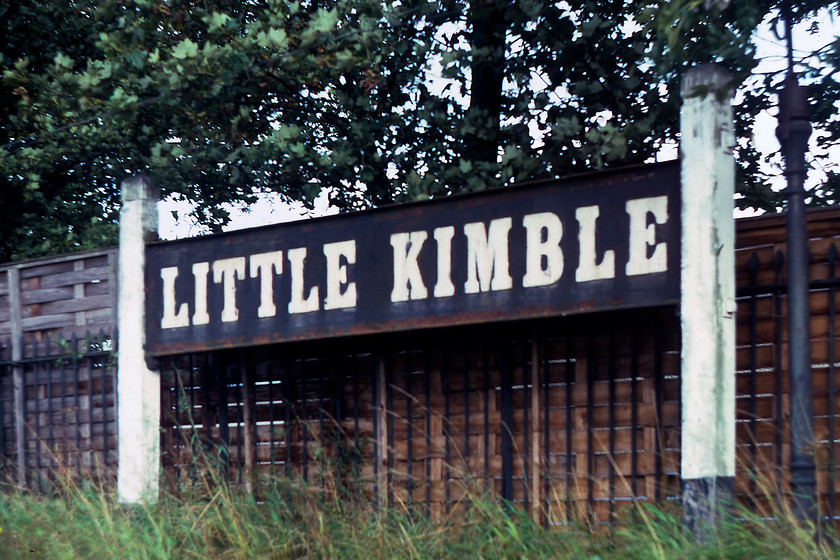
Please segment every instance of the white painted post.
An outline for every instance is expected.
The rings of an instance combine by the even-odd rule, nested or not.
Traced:
[[[120,216],[118,296],[118,374],[117,378],[118,444],[119,459],[118,472],[118,499],[124,503],[154,503],[158,497],[160,474],[160,381],[158,373],[149,369],[145,359],[145,287],[144,283],[145,243],[156,238],[157,232],[156,196],[146,177],[136,176],[121,182],[123,207]]]
[[[683,102],[681,113],[682,249],[681,278],[682,377],[682,435],[681,458],[682,497],[686,527],[703,540],[716,524],[717,518],[731,501],[735,471],[735,325],[734,226],[733,212],[735,176],[733,122],[729,73],[718,66],[710,64],[690,69],[684,77],[681,87]]]

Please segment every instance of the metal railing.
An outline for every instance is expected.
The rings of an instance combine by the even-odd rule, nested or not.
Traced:
[[[791,494],[790,450],[792,443],[789,423],[791,408],[787,352],[787,293],[785,255],[780,249],[770,251],[765,248],[741,260],[743,281],[738,290],[738,384],[737,429],[739,475],[736,479],[736,492],[744,499],[759,504],[767,499]],[[816,461],[817,502],[823,516],[836,520],[838,513],[836,467],[840,453],[837,441],[837,395],[838,378],[837,295],[840,283],[837,277],[837,248],[834,238],[811,240],[811,257],[807,274],[810,279],[809,308],[814,437],[810,451]]]
[[[110,485],[114,480],[117,457],[115,408],[116,402],[115,366],[112,362],[112,337],[108,334],[101,332],[84,338],[74,336],[67,340],[38,342],[36,338],[24,341],[22,359],[12,360],[12,344],[8,341],[0,350],[0,415],[3,420],[3,429],[0,433],[0,446],[4,479],[14,485],[38,491],[48,491],[56,482],[85,481]]]
[[[658,501],[679,496],[679,334],[675,308],[604,313],[595,315],[338,340],[327,343],[282,345],[181,356],[162,360],[164,435],[164,468],[174,490],[195,491],[213,477],[254,490],[282,479],[303,481],[343,499],[368,499],[383,505],[403,507],[432,516],[443,514],[476,495],[488,493],[528,512],[545,523],[557,523],[582,514],[598,522],[609,521],[635,498]]]

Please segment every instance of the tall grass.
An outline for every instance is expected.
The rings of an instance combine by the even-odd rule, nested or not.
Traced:
[[[637,501],[609,526],[593,523],[581,501],[577,519],[545,528],[527,514],[487,493],[480,484],[464,483],[465,497],[443,518],[431,519],[399,502],[392,508],[377,508],[367,500],[342,499],[341,482],[337,480],[312,485],[284,478],[257,482],[254,494],[243,486],[224,483],[217,454],[201,450],[194,459],[195,480],[178,494],[164,494],[156,504],[128,505],[118,503],[111,485],[77,481],[71,471],[57,472],[49,494],[0,489],[0,560],[31,559],[360,559],[537,559],[564,558],[590,560],[623,559],[840,559],[834,528],[826,528],[816,540],[813,528],[802,526],[781,497],[774,502],[763,497],[777,495],[777,484],[755,475],[758,498],[750,507],[738,506],[702,544],[685,531],[680,519],[682,512],[677,504],[652,505]],[[198,439],[188,442],[191,448],[204,450]],[[618,472],[622,485],[628,483]],[[551,501],[563,502],[561,495]],[[329,467],[323,473],[337,472]]]
[[[840,558],[830,531],[818,542],[780,505],[773,522],[741,510],[704,544],[697,543],[681,526],[679,509],[641,505],[611,527],[595,526],[582,522],[547,528],[486,495],[475,495],[444,519],[432,520],[398,509],[376,509],[368,503],[341,503],[309,488],[280,482],[262,488],[260,501],[238,488],[220,485],[199,498],[184,499],[166,495],[155,505],[131,506],[119,504],[108,490],[77,485],[64,480],[49,497],[21,491],[0,494],[0,559],[161,559],[330,558],[365,559],[522,558],[629,559]]]

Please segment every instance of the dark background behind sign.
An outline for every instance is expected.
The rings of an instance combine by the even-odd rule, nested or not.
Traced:
[[[154,355],[296,340],[557,315],[675,303],[679,298],[680,223],[679,164],[672,163],[498,190],[358,213],[296,222],[203,237],[152,244],[147,247],[147,353]],[[513,289],[475,294],[464,294],[467,271],[467,240],[462,225],[472,222],[484,222],[511,216],[509,239],[510,274],[513,280]],[[259,278],[237,280],[238,322],[221,323],[222,285],[213,282],[212,261],[279,250],[284,252],[284,271],[274,279],[276,317],[259,319],[257,311],[260,301]],[[630,277],[625,276],[629,245],[629,218],[624,207],[627,200],[664,195],[669,196],[668,223],[657,226],[657,242],[667,242],[668,272]],[[522,219],[525,215],[548,211],[558,215],[563,225],[564,272],[559,281],[549,286],[523,288],[526,240]],[[212,263],[208,281],[208,308],[211,324],[161,330],[163,307],[161,268],[179,266],[176,284],[176,309],[187,301],[192,316],[194,305],[192,263],[205,261]],[[394,259],[390,238],[393,233],[424,230],[429,233],[418,260],[429,295],[425,300],[391,303]],[[323,244],[355,239],[357,252],[355,265],[348,265],[348,282],[355,282],[358,296],[356,308],[324,311],[323,299],[326,295],[326,265]],[[579,261],[579,238],[575,211],[579,206],[600,206],[595,245],[599,261],[605,250],[615,250],[615,279],[576,283],[575,274]],[[299,247],[307,247],[305,297],[313,285],[319,286],[320,311],[290,315],[286,309],[290,298],[290,266],[286,251]],[[451,265],[455,296],[435,299],[433,292],[437,276],[437,245],[433,237],[435,227],[455,226]]]

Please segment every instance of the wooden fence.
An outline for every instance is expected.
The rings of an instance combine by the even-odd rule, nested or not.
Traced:
[[[676,309],[667,308],[495,325],[184,355],[163,361],[163,459],[167,478],[174,488],[193,488],[206,482],[208,456],[222,478],[258,489],[260,484],[283,477],[302,478],[351,498],[370,497],[382,503],[408,504],[434,515],[456,505],[468,489],[483,488],[505,497],[549,523],[579,511],[606,521],[634,498],[661,500],[679,496],[679,342]],[[114,251],[103,251],[0,267],[0,333],[4,338],[0,367],[3,466],[12,479],[34,488],[45,486],[59,465],[85,476],[112,472],[116,463],[114,371],[109,361],[114,299]],[[789,452],[784,217],[770,216],[737,221],[738,350],[737,357],[737,493],[761,507],[766,497],[787,491]],[[809,212],[815,451],[821,512],[832,519],[838,517],[838,417],[837,256],[840,233],[840,210]]]
[[[164,360],[164,464],[175,489],[191,489],[204,484],[206,462],[222,459],[224,479],[255,489],[280,477],[292,477],[339,492],[342,496],[369,499],[385,504],[416,507],[434,516],[449,511],[474,492],[487,490],[554,523],[585,511],[605,521],[620,508],[632,506],[631,496],[652,500],[679,497],[679,325],[673,307],[466,328],[440,329],[389,336],[356,337],[327,343],[278,346],[190,355]]]
[[[8,478],[22,486],[41,489],[60,472],[67,475],[112,479],[116,463],[115,370],[111,363],[116,304],[116,249],[110,249],[0,266],[0,416],[3,422],[0,438],[4,469]]]
[[[635,498],[654,501],[678,498],[680,423],[679,342],[675,307],[402,334],[181,356],[164,361],[164,465],[176,489],[203,485],[202,458],[221,460],[225,480],[255,488],[278,477],[297,478],[386,504],[411,505],[433,515],[454,508],[468,492],[488,490],[521,506],[546,523],[561,521],[577,511],[606,522]],[[789,452],[784,264],[784,217],[772,216],[738,221],[737,493],[757,508],[770,497],[787,492]],[[840,234],[840,211],[810,212],[813,350],[819,497],[823,514],[834,518],[836,509],[836,301],[836,243]]]
[[[115,324],[116,294],[116,249],[80,253],[10,265],[0,266],[0,339],[7,338],[14,340],[25,337],[28,341],[45,342],[47,338],[61,338],[69,340],[72,336],[83,337],[89,332],[110,331]]]

